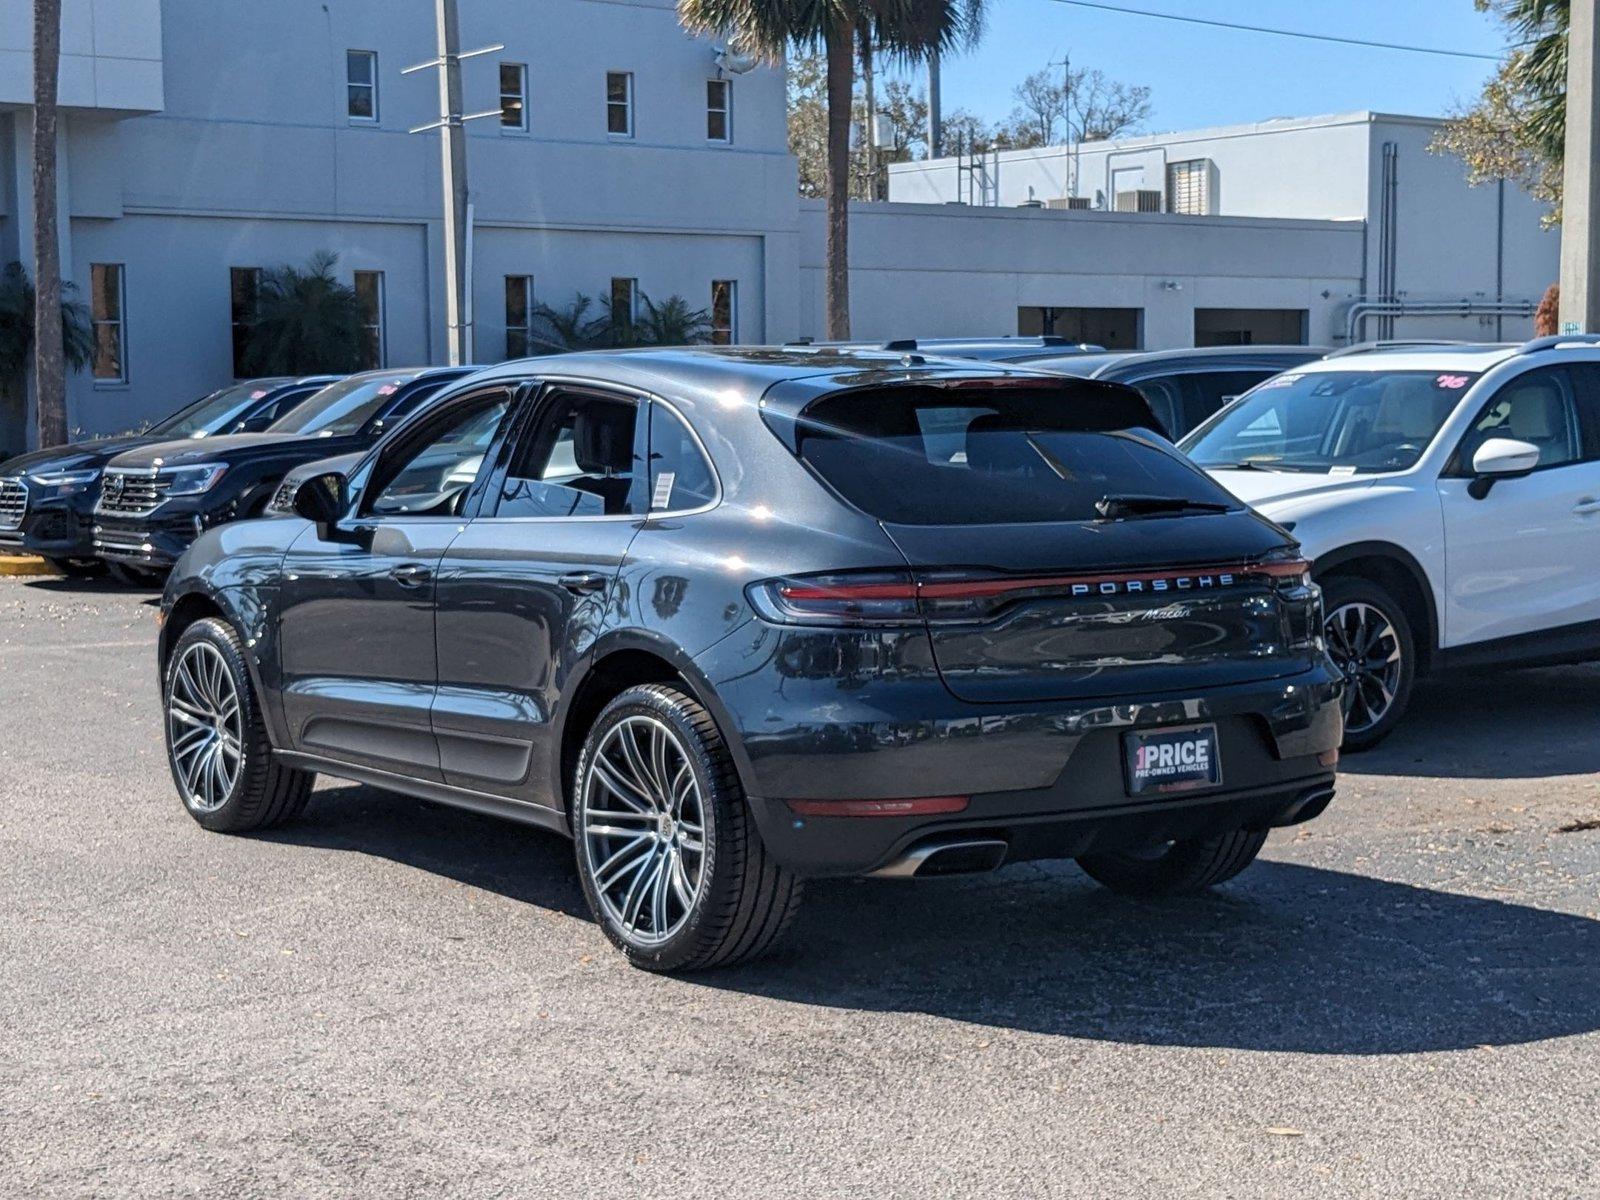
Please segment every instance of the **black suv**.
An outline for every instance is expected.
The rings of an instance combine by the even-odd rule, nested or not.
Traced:
[[[1073,857],[1108,887],[1135,893],[1187,892],[1226,880],[1251,863],[1271,828],[1314,818],[1332,799],[1342,684],[1322,645],[1320,596],[1292,539],[1221,489],[1159,436],[1146,401],[1122,385],[914,357],[704,348],[574,355],[503,364],[450,389],[349,470],[308,479],[295,494],[296,518],[244,522],[204,534],[173,571],[163,598],[159,658],[171,775],[190,815],[208,830],[251,831],[294,817],[322,772],[570,834],[586,898],[607,935],[635,963],[658,971],[733,963],[765,950],[787,925],[809,875],[925,876],[981,871],[1028,859]]]
[[[337,379],[334,375],[297,378],[265,378],[246,381],[215,391],[143,432],[48,448],[17,456],[0,465],[0,548],[42,555],[66,575],[88,575],[104,569],[94,554],[93,511],[100,494],[102,470],[111,459],[125,451],[150,444],[264,430],[316,391]]]
[[[108,465],[94,513],[93,543],[96,554],[129,571],[155,576],[171,566],[201,531],[239,519],[262,514],[284,475],[296,465],[367,447],[413,412],[447,384],[477,370],[477,366],[378,370],[357,374],[328,385],[262,432],[206,439],[203,443],[162,441],[118,455]]]

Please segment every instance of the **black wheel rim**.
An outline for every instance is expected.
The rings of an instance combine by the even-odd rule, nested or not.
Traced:
[[[1351,601],[1331,609],[1325,621],[1325,636],[1330,654],[1342,672],[1345,684],[1343,706],[1346,735],[1362,734],[1378,726],[1392,709],[1398,693],[1404,665],[1401,646],[1393,621],[1377,607],[1363,601]]]

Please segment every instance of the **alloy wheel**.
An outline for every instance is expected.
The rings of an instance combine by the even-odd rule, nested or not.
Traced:
[[[628,940],[642,947],[659,945],[677,933],[688,919],[706,882],[705,803],[686,749],[672,726],[654,716],[628,715],[609,730],[589,760],[582,789],[584,847],[594,891],[607,917]]]
[[[167,702],[167,731],[172,758],[185,802],[196,811],[212,812],[220,808],[232,793],[242,765],[242,718],[239,695],[230,668],[220,651],[208,642],[198,641],[186,649],[173,670]]]
[[[1403,665],[1401,644],[1392,622],[1382,611],[1370,604],[1354,600],[1332,609],[1325,620],[1325,637],[1330,654],[1343,673],[1345,684],[1343,706],[1346,734],[1363,734],[1378,725],[1392,708],[1399,689]]]

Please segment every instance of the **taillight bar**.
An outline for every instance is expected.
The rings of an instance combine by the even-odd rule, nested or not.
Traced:
[[[1311,568],[1309,560],[1285,557],[1258,561],[1176,567],[1154,570],[1095,572],[1025,576],[1004,576],[936,570],[919,572],[915,577],[908,571],[854,572],[772,579],[750,585],[746,595],[765,618],[788,624],[876,625],[985,620],[1000,603],[1026,593],[1066,591],[1071,598],[1121,597],[1131,595],[1168,597],[1228,587],[1244,579],[1265,578],[1277,582],[1307,582]]]

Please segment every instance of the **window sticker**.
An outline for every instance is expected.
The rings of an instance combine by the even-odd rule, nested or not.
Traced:
[[[1466,387],[1469,381],[1469,376],[1457,374],[1442,374],[1435,379],[1436,387],[1448,390],[1458,390]]]
[[[264,389],[259,389],[251,391],[250,395],[250,399],[254,400],[263,398],[268,395],[268,391]]]
[[[1330,467],[1328,474],[1333,477],[1340,477],[1353,476],[1358,473],[1358,467],[1351,465],[1337,465]]]
[[[1262,389],[1271,388],[1289,387],[1299,382],[1303,379],[1303,374],[1283,374],[1270,379],[1261,385]]]
[[[380,387],[377,392],[377,396],[387,396],[392,394],[398,390],[399,385],[391,382]]]
[[[667,471],[659,474],[656,480],[652,500],[652,508],[663,509],[668,508],[675,481],[675,472]]]

